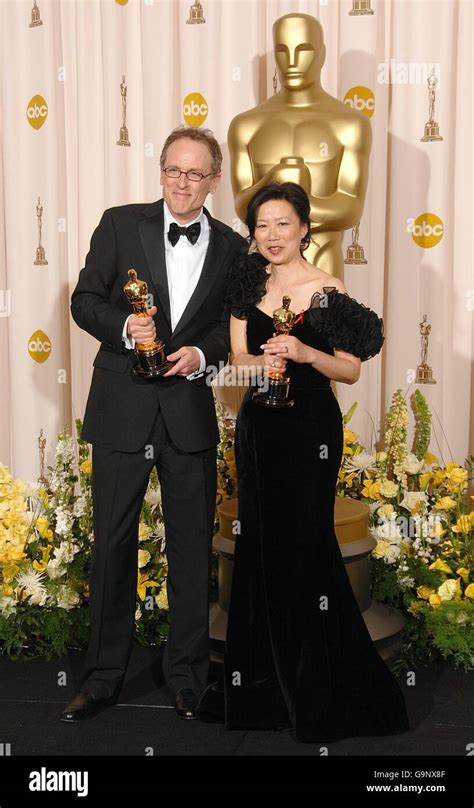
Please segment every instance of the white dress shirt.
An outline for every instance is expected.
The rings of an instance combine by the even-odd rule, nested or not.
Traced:
[[[201,231],[197,242],[193,245],[185,235],[181,235],[174,248],[168,238],[168,233],[171,223],[175,222],[180,225],[170,212],[165,200],[164,202],[164,239],[166,267],[170,304],[171,328],[173,332],[198,283],[202,270],[209,243],[210,231],[209,222],[202,209],[197,217],[185,226],[189,226],[195,222],[201,222]],[[193,379],[205,372],[206,363],[205,356],[200,348],[194,345],[200,356],[200,365],[198,370],[188,375],[186,379]],[[135,348],[135,340],[127,335],[128,320],[132,314],[125,321],[122,338],[127,348]]]

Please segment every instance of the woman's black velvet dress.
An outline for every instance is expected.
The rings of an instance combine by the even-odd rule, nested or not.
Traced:
[[[293,728],[297,741],[322,742],[348,737],[393,734],[409,729],[403,696],[395,678],[380,657],[370,637],[348,579],[334,529],[335,487],[343,449],[343,425],[340,407],[332,391],[329,379],[308,365],[288,361],[286,373],[291,377],[290,396],[295,402],[292,408],[277,409],[261,406],[252,400],[253,387],[245,395],[236,421],[235,448],[238,482],[238,516],[241,532],[236,537],[233,577],[223,671],[218,681],[210,683],[201,695],[196,714],[203,720],[222,720],[227,729]],[[333,304],[324,312],[310,307],[291,333],[304,343],[333,355],[331,327],[318,327],[318,317],[326,321],[333,307],[332,326],[339,318],[339,332],[345,332],[344,350],[355,349],[363,327],[354,328],[354,318],[372,319],[372,333],[365,332],[365,343],[377,353],[384,341],[377,316],[354,300],[333,290],[327,294]],[[273,335],[273,319],[255,306],[264,293],[266,274],[258,260],[243,266],[229,293],[233,315],[247,318],[248,352],[257,356],[263,352],[260,346]],[[341,303],[349,316],[344,323]]]

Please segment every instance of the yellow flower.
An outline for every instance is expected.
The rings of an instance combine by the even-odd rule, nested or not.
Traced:
[[[391,504],[388,503],[381,506],[377,509],[377,513],[380,517],[384,519],[391,520],[396,518],[396,512]]]
[[[464,583],[467,584],[469,580],[469,571],[467,568],[463,567],[459,567],[456,571],[457,574],[460,575]]]
[[[47,507],[49,503],[49,500],[47,492],[44,488],[39,488],[37,493],[44,507]]]
[[[417,593],[418,597],[424,600],[428,600],[430,596],[433,592],[435,590],[425,585],[421,586],[417,588]]]
[[[51,540],[53,537],[53,533],[49,526],[48,519],[45,517],[37,517],[35,524],[41,538]]]
[[[467,486],[467,477],[468,475],[467,470],[460,467],[455,464],[447,464],[447,470],[450,465],[455,466],[448,473],[446,486],[449,491],[455,493],[461,493]]]
[[[435,571],[444,572],[448,574],[452,574],[452,570],[445,562],[440,559],[438,559],[430,565],[428,570]]]
[[[464,595],[469,598],[474,599],[474,583],[470,583],[466,589],[465,590]]]
[[[416,615],[423,607],[423,606],[419,601],[413,600],[407,610],[409,612],[416,616]]]
[[[437,591],[442,601],[446,601],[451,600],[454,598],[460,597],[461,593],[460,583],[460,579],[449,579],[439,586]]]
[[[14,591],[12,586],[5,584],[2,587],[2,595],[8,597],[8,596],[12,596]]]
[[[372,552],[372,555],[376,558],[380,558],[384,557],[387,551],[389,546],[389,542],[385,540],[379,540],[376,546]]]
[[[0,552],[0,563],[7,565],[12,562],[19,561],[26,557],[26,555],[23,551],[22,547],[17,546],[9,544]]]
[[[386,461],[387,457],[387,453],[383,451],[379,452],[375,452],[375,459],[376,463],[382,463]]]
[[[437,510],[441,510],[446,511],[451,510],[456,507],[457,504],[455,500],[450,497],[446,496],[441,498],[435,503],[434,508]]]
[[[90,475],[92,472],[92,460],[90,459],[86,459],[81,463],[79,467],[82,472],[87,475]]]
[[[420,490],[425,491],[430,482],[434,481],[434,475],[431,473],[422,473],[419,477]]]
[[[428,465],[432,465],[434,464],[439,465],[439,461],[437,457],[433,454],[429,452],[426,452],[424,458],[426,464]]]
[[[348,444],[356,442],[358,437],[357,433],[354,432],[347,428],[344,428],[344,442]]]
[[[472,525],[471,520],[469,515],[464,515],[459,517],[456,523],[452,528],[454,533],[464,533],[468,534],[470,532]]]
[[[137,588],[137,592],[141,600],[144,601],[146,596],[146,588],[156,587],[160,586],[159,582],[154,581],[148,579],[147,574],[139,573],[138,578]]]
[[[395,497],[398,492],[399,488],[398,484],[392,481],[386,479],[379,482],[379,490],[381,495],[387,498],[391,498]]]
[[[430,605],[434,608],[436,608],[440,606],[442,601],[438,594],[431,594],[429,597],[429,601]]]
[[[41,547],[42,559],[41,561],[36,561],[38,560],[33,561],[32,566],[39,572],[43,572],[46,570],[52,548],[52,546],[50,545],[45,547],[43,546]]]
[[[442,469],[436,469],[436,470],[434,474],[434,485],[437,487],[443,482],[446,477],[446,472]]]
[[[150,560],[151,556],[149,552],[145,550],[140,549],[138,552],[138,567],[141,568],[145,566]]]
[[[140,522],[139,525],[139,533],[138,535],[139,541],[143,541],[147,539],[151,536],[153,532],[151,527],[150,527],[144,522]]]
[[[373,482],[367,478],[364,482],[364,486],[361,492],[363,496],[376,500],[380,498],[380,482]]]

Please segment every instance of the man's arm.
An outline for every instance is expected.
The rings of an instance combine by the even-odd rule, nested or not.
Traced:
[[[110,210],[106,210],[92,236],[89,251],[86,257],[85,266],[80,272],[78,282],[71,298],[71,314],[78,326],[89,333],[101,342],[117,347],[121,346],[124,322],[127,317],[126,311],[110,303],[110,298],[117,276],[116,234]]]

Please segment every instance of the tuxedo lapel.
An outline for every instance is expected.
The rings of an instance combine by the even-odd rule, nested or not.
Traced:
[[[209,243],[200,277],[195,289],[172,334],[173,338],[188,325],[191,320],[193,319],[204,302],[211,289],[215,279],[218,275],[226,254],[228,247],[228,242],[213,223],[213,219],[204,207],[204,212],[208,219],[210,227],[209,238]]]
[[[151,205],[145,214],[146,218],[139,222],[138,227],[141,240],[156,293],[171,331],[171,320],[170,305],[166,267],[164,239],[164,224],[163,199]]]

